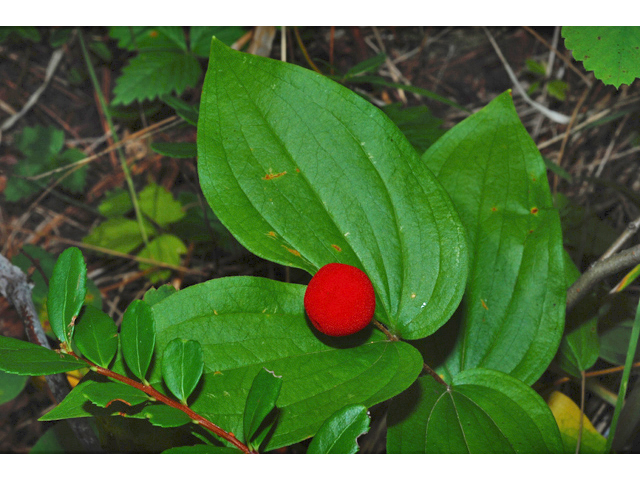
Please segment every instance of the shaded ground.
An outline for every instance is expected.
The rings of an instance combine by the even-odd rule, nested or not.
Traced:
[[[639,217],[640,181],[638,174],[638,83],[618,90],[603,85],[577,63],[561,59],[550,46],[570,60],[571,56],[555,28],[517,28],[488,29],[520,83],[535,101],[572,118],[571,128],[553,122],[529,105],[515,89],[513,97],[521,119],[545,158],[567,172],[549,177],[553,192],[563,194],[560,204],[574,205],[563,218],[567,249],[582,270],[600,256],[629,222]],[[301,41],[314,65],[324,72],[343,72],[385,51],[388,60],[371,73],[385,80],[428,89],[474,112],[514,85],[483,28],[415,28],[329,27],[300,29]],[[68,246],[81,241],[101,219],[95,208],[113,188],[126,188],[125,178],[113,150],[90,163],[85,187],[77,193],[56,189],[46,194],[36,193],[16,203],[0,198],[0,243],[3,255],[12,258],[22,251],[24,245],[35,244],[56,255]],[[87,155],[102,152],[113,142],[105,136],[106,123],[86,70],[77,40],[64,46],[64,56],[50,85],[31,110],[3,135],[0,151],[0,191],[4,190],[21,155],[15,140],[25,127],[50,124],[64,131],[66,144],[80,149]],[[130,117],[115,118],[121,140],[140,131],[151,134],[128,142],[125,149],[138,192],[151,180],[169,189],[176,198],[185,191],[200,195],[194,159],[173,159],[151,151],[149,141],[195,141],[195,128],[183,126],[165,130],[157,126],[174,112],[159,102],[130,110]],[[209,219],[205,238],[193,242],[185,232],[188,250],[182,261],[182,271],[173,270],[169,281],[179,288],[210,278],[232,275],[253,275],[305,283],[308,276],[262,260],[246,251]],[[43,39],[36,43],[10,36],[0,46],[0,124],[20,109],[41,83],[53,49],[48,45],[51,29],[41,29]],[[128,304],[151,287],[151,282],[131,259],[83,249],[91,277],[102,294],[106,312],[118,319]],[[32,382],[18,398],[0,407],[0,452],[27,452],[48,426],[35,421],[53,404],[49,394],[40,382]],[[468,115],[460,109],[398,89],[363,82],[351,87],[379,106],[397,102],[405,106],[426,105],[447,129]],[[107,99],[111,98],[115,80],[131,54],[118,48],[103,28],[83,30],[90,39],[104,43],[113,59],[96,61],[97,74]],[[5,299],[0,297],[0,334],[24,339],[21,321]],[[599,398],[590,395],[585,411],[603,433],[612,409]],[[291,28],[287,30],[287,61],[312,68]],[[374,428],[362,447],[364,452],[384,451],[383,428]],[[567,86],[565,100],[553,97],[546,88],[554,81],[564,81]],[[201,85],[184,93],[183,98],[197,105]],[[270,51],[271,58],[281,58],[279,32]],[[531,71],[532,62],[549,66],[546,74]],[[602,378],[604,386],[615,390],[616,378]],[[575,395],[577,386],[567,381],[566,392]],[[380,426],[385,411],[374,411]]]

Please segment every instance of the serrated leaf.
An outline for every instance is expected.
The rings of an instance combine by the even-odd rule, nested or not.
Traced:
[[[185,33],[183,27],[177,26],[158,26],[157,29],[158,33],[164,35],[174,43],[180,48],[185,51],[187,50],[186,40]]]
[[[180,94],[188,87],[193,87],[201,77],[202,71],[197,58],[179,50],[172,51],[166,50],[150,50],[142,52],[130,61],[128,65],[124,68],[122,74],[116,81],[116,86],[114,90],[115,97],[113,101],[114,105],[123,104],[127,105],[135,101],[152,100],[159,96],[173,93]]]
[[[422,377],[409,389],[394,399],[391,404],[388,417],[387,449],[389,453],[562,453],[563,449],[559,431],[552,413],[539,395],[524,383],[503,373],[485,369],[461,371],[448,388],[428,376]]]
[[[98,206],[98,211],[104,216],[110,218],[121,217],[131,210],[133,208],[129,192],[119,188],[108,192]]]
[[[74,340],[77,347],[81,354],[95,364],[104,368],[108,368],[109,364],[114,357],[118,346],[117,329],[116,325],[110,316],[93,306],[86,305],[75,329]]]
[[[202,375],[204,367],[202,349],[198,341],[192,340],[185,340],[176,338],[169,342],[164,349],[162,359],[162,376],[165,383],[174,396],[178,398],[185,405],[187,400],[197,385]]]
[[[265,369],[263,369],[258,372],[253,381],[246,400],[243,418],[244,433],[246,442],[251,443],[263,422],[276,406],[276,402],[280,392],[282,384],[282,378]]]
[[[357,441],[358,437],[368,432],[370,420],[366,406],[360,405],[351,405],[343,408],[327,419],[318,431],[309,445],[307,452],[309,454],[352,454],[357,452],[359,448]]]
[[[0,370],[11,374],[38,376],[39,375],[48,375],[70,371],[86,367],[86,363],[71,356],[66,354],[57,352],[38,345],[8,337],[0,336]]]
[[[582,61],[586,70],[592,70],[595,76],[605,84],[619,88],[621,84],[631,85],[636,77],[640,76],[640,27],[634,26],[563,26],[562,32],[567,50],[572,50],[573,57],[578,61]]]
[[[243,452],[236,448],[226,447],[221,447],[210,445],[199,444],[199,445],[176,447],[166,450],[161,453],[166,454],[242,454]]]
[[[553,391],[549,397],[548,404],[557,422],[564,446],[564,453],[571,454],[576,453],[577,440],[579,433],[581,412],[579,407],[570,398],[558,391]],[[605,453],[606,439],[597,432],[588,418],[584,415],[582,429],[580,453],[586,454]]]
[[[148,305],[152,307],[152,306],[176,292],[175,286],[169,284],[165,284],[157,288],[152,287],[144,294],[143,299]]]
[[[161,227],[165,227],[169,224],[180,220],[185,214],[179,201],[175,200],[169,191],[155,183],[149,183],[139,194],[139,204],[141,211]]]
[[[465,233],[447,196],[401,132],[381,111],[351,91],[326,78],[295,65],[234,51],[214,39],[201,102],[198,130],[198,170],[203,193],[219,219],[246,248],[265,259],[314,272],[327,263],[336,262],[357,266],[368,274],[376,290],[376,318],[389,326],[392,332],[409,340],[429,335],[445,323],[457,307],[466,281],[467,261]]]
[[[262,447],[267,451],[300,441],[316,433],[324,421],[343,406],[359,403],[369,407],[392,397],[407,388],[422,370],[422,359],[418,351],[404,342],[388,342],[384,334],[369,328],[351,337],[336,339],[315,334],[305,317],[303,304],[304,286],[251,277],[228,277],[213,280],[178,291],[153,307],[157,325],[157,344],[159,350],[175,338],[198,340],[203,348],[205,371],[199,393],[189,406],[201,415],[215,419],[216,424],[240,438],[245,438],[243,430],[245,404],[254,376],[263,368],[282,374],[283,382],[277,404],[279,411],[278,421],[269,439]],[[149,377],[154,388],[162,388],[161,376],[156,365]]]
[[[492,101],[489,105],[452,128],[425,153],[423,159],[449,193],[468,233],[472,260],[458,340],[442,367],[452,375],[464,370],[480,367],[503,371],[531,384],[543,373],[556,353],[563,331],[565,302],[564,257],[559,216],[552,203],[544,163],[539,152],[518,118],[510,93],[506,92]],[[436,333],[430,344],[437,350],[442,342]]]
[[[161,30],[156,27],[150,26],[117,26],[113,27],[109,27],[109,36],[118,40],[118,47],[129,50],[152,50],[174,48],[179,48],[178,44]]]
[[[49,291],[47,305],[49,320],[52,330],[58,339],[70,348],[75,321],[84,302],[86,294],[87,269],[84,259],[80,250],[74,246],[63,251],[57,259],[49,285]]]
[[[211,42],[213,36],[225,44],[230,46],[245,33],[245,28],[237,26],[192,26],[190,29],[190,48],[192,52],[201,57],[209,58]]]
[[[116,402],[119,402],[125,405],[130,406],[138,405],[150,400],[148,395],[132,386],[123,383],[112,381],[106,382],[94,382],[86,387],[83,391],[83,396],[97,406],[105,409]]]
[[[151,149],[157,153],[173,158],[195,158],[197,155],[197,147],[195,143],[189,142],[157,142],[150,145]]]
[[[24,375],[11,374],[0,370],[0,405],[1,405],[12,400],[21,393],[30,377]]]
[[[128,253],[136,249],[144,243],[140,230],[140,227],[137,221],[122,217],[115,217],[108,219],[97,226],[87,236],[83,238],[83,242],[89,244],[116,251],[123,253]],[[147,221],[143,221],[143,226],[148,236],[152,236],[156,233],[154,227]]]
[[[179,238],[173,235],[167,234],[163,234],[150,241],[146,247],[139,252],[138,257],[159,261],[176,266],[180,265],[180,255],[187,253],[187,248]],[[169,270],[163,270],[150,273],[149,277],[152,283],[169,279],[170,274]],[[152,265],[141,262],[139,267],[141,271],[152,267]]]
[[[150,307],[143,300],[134,300],[125,311],[121,327],[120,339],[123,357],[127,365],[131,370],[135,376],[144,381],[154,351],[156,335],[154,316]]]

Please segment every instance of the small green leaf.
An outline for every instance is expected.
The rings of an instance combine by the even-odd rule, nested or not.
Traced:
[[[47,375],[75,370],[86,367],[86,363],[71,356],[66,354],[57,352],[38,345],[8,337],[0,336],[0,370],[11,374],[38,376],[39,375]]]
[[[197,155],[197,148],[196,143],[188,142],[157,142],[150,145],[151,149],[157,153],[173,158],[195,158]]]
[[[566,98],[566,93],[569,87],[567,83],[563,81],[559,80],[552,80],[547,85],[547,89],[550,95],[556,98],[561,101],[564,101]]]
[[[180,94],[188,87],[193,87],[202,75],[202,70],[196,57],[178,50],[143,51],[137,56],[123,69],[123,73],[116,81],[116,86],[114,90],[115,97],[113,101],[114,105],[123,104],[127,105],[135,101],[151,100],[159,96],[173,93]]]
[[[84,188],[86,183],[86,176],[87,168],[82,167],[70,173],[67,171],[68,174],[61,180],[60,185],[75,193],[81,192]],[[81,150],[73,148],[72,149],[68,149],[54,158],[52,167],[60,167],[70,165],[84,159],[86,156]]]
[[[563,453],[563,447],[557,424],[549,408],[536,392],[521,381],[501,372],[483,369],[460,372],[449,387],[440,384],[431,376],[422,377],[411,387],[393,400],[389,410],[387,442],[387,453]]]
[[[104,216],[109,218],[120,217],[124,215],[132,209],[132,205],[131,198],[128,191],[119,188],[108,192],[104,197],[104,198],[98,206],[98,211]]]
[[[74,340],[80,352],[89,360],[99,366],[106,368],[114,357],[118,348],[117,327],[111,317],[102,311],[92,306],[86,305],[77,325],[75,331]]]
[[[69,418],[78,418],[101,415],[105,413],[101,409],[90,402],[84,395],[84,390],[90,386],[97,383],[104,383],[104,377],[90,370],[83,378],[81,382],[77,385],[71,391],[61,402],[37,420],[42,421],[51,421]]]
[[[139,194],[139,204],[141,211],[161,227],[165,227],[169,224],[180,220],[185,214],[179,201],[175,200],[172,194],[164,188],[154,183],[149,183]]]
[[[137,377],[145,382],[145,376],[150,364],[154,349],[155,343],[155,323],[153,313],[149,305],[145,302],[141,300],[134,300],[124,312],[120,335],[122,352],[126,364]]]
[[[141,413],[144,417],[148,419],[152,425],[167,428],[178,427],[187,424],[193,420],[184,412],[178,409],[162,404],[153,404],[144,407]]]
[[[185,33],[183,28],[179,26],[158,26],[157,29],[158,33],[164,35],[173,42],[180,48],[185,51],[187,50],[186,40]]]
[[[263,368],[258,373],[254,379],[248,394],[243,417],[245,441],[251,443],[264,421],[274,408],[282,386],[282,378]]]
[[[188,398],[197,385],[203,372],[204,366],[202,347],[199,342],[192,340],[185,340],[177,338],[167,344],[164,350],[162,360],[162,376],[166,385],[169,389],[182,403],[186,404]]]
[[[357,64],[346,72],[342,80],[347,80],[357,75],[375,70],[379,67],[386,61],[387,55],[381,52],[377,55],[361,62]]]
[[[546,66],[542,63],[541,63],[529,58],[528,57],[525,61],[528,70],[533,73],[539,75],[545,75],[546,73]]]
[[[558,354],[558,358],[559,366],[567,373],[575,377],[580,377],[582,371],[585,371],[592,367],[597,360],[599,355],[599,344],[597,328],[598,317],[595,316],[577,327],[566,333],[562,340]]]
[[[162,452],[164,454],[239,454],[244,453],[237,448],[225,447],[221,447],[210,445],[199,444],[199,445],[176,447],[171,448]]]
[[[175,110],[178,115],[179,116],[188,123],[194,126],[197,126],[198,118],[198,105],[192,105],[179,98],[172,96],[166,95],[161,97],[162,101]]]
[[[307,452],[309,454],[352,454],[357,452],[359,448],[357,441],[358,437],[368,432],[370,423],[370,420],[367,409],[364,405],[350,405],[339,410],[328,419],[325,422],[314,437],[309,446]]]
[[[93,245],[123,253],[128,253],[134,250],[144,243],[138,222],[124,217],[115,217],[107,220],[100,224],[91,231],[90,234],[83,238],[83,242]],[[143,221],[144,228],[148,236],[152,236],[156,233],[154,227],[147,221]]]
[[[142,258],[146,258],[177,266],[180,265],[180,255],[187,253],[187,248],[179,238],[173,235],[167,234],[163,234],[154,239],[143,249],[139,252],[138,256]],[[151,282],[155,283],[159,281],[164,281],[168,279],[170,274],[169,270],[153,271],[149,276]],[[153,266],[140,261],[139,269],[144,270]]]
[[[607,85],[612,85],[619,89],[621,84],[631,84],[640,74],[640,27],[636,26],[563,26],[562,33],[567,49],[572,50],[573,57],[577,60],[583,62],[586,70],[593,71],[595,76]]]
[[[156,289],[155,287],[151,287],[144,295],[143,299],[149,306],[153,307],[157,303],[166,298],[172,294],[176,292],[176,288],[169,284],[165,284]]]
[[[1,405],[14,399],[23,389],[29,379],[29,377],[25,375],[10,374],[0,370],[0,405]]]
[[[77,247],[71,247],[62,252],[58,258],[50,281],[47,305],[50,325],[56,337],[70,348],[76,318],[84,302],[86,294],[86,265],[81,252]]]
[[[123,383],[112,381],[106,382],[94,382],[83,390],[84,397],[99,407],[106,408],[115,402],[120,402],[128,406],[132,406],[140,404],[150,400],[149,396],[134,387]]]

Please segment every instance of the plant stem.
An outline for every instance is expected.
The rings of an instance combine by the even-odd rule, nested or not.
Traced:
[[[640,302],[639,302],[629,341],[628,349],[617,401],[616,404],[607,440],[605,452],[610,452],[614,438],[618,421],[624,402],[631,370],[640,334]]]
[[[83,54],[95,91],[100,103],[102,111],[108,124],[113,139],[115,143],[119,142],[118,136],[114,127],[112,119],[110,114],[96,75],[92,65],[90,57],[86,48],[81,30],[79,28],[78,36]],[[142,217],[137,198],[130,171],[123,153],[121,149],[117,149],[119,159],[127,184],[138,224],[145,246],[148,245],[148,237],[145,230]]]
[[[89,365],[91,369],[97,373],[121,382],[133,387],[143,392],[153,398],[171,407],[182,411],[186,414],[196,423],[206,428],[218,436],[226,440],[245,453],[257,453],[252,451],[243,443],[238,440],[233,433],[224,430],[192,410],[187,406],[164,395],[149,385],[145,385],[129,378],[112,371],[99,366],[84,358],[81,358],[73,352],[69,353],[76,358],[84,361]]]

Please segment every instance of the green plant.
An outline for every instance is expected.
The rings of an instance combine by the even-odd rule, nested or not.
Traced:
[[[354,334],[367,326],[373,317],[375,309],[375,293],[372,285],[366,274],[356,267],[338,263],[331,263],[325,265],[314,275],[306,289],[304,297],[304,304],[307,315],[315,327],[323,333],[332,336],[344,336]]]
[[[171,453],[267,452],[312,438],[308,453],[352,453],[358,450],[357,438],[370,428],[368,408],[386,404],[388,453],[556,453],[576,451],[583,441],[589,452],[604,452],[612,445],[580,419],[580,408],[556,394],[547,401],[532,387],[551,366],[581,377],[600,354],[593,318],[565,320],[566,292],[580,274],[564,250],[560,216],[552,201],[544,160],[518,118],[508,91],[443,134],[421,156],[397,127],[381,110],[332,80],[296,66],[231,50],[214,38],[198,115],[198,173],[203,192],[215,215],[243,246],[262,258],[316,275],[333,263],[359,268],[368,278],[374,291],[375,327],[342,337],[326,338],[310,329],[305,314],[305,294],[314,288],[257,277],[221,277],[176,291],[167,285],[150,291],[127,307],[119,332],[113,320],[99,310],[82,306],[87,269],[77,248],[63,251],[52,274],[48,315],[61,346],[58,352],[0,336],[0,370],[20,375],[47,375],[88,366],[91,371],[61,403],[40,419],[49,420],[94,416],[100,419],[101,432],[112,435],[125,425],[147,425],[146,437],[155,439],[151,449]],[[633,321],[625,359],[624,389],[635,353],[640,312]],[[101,207],[121,218],[132,206],[116,195]],[[162,223],[145,209],[143,193],[140,207],[158,226]],[[160,440],[163,430],[171,432],[169,446]]]

